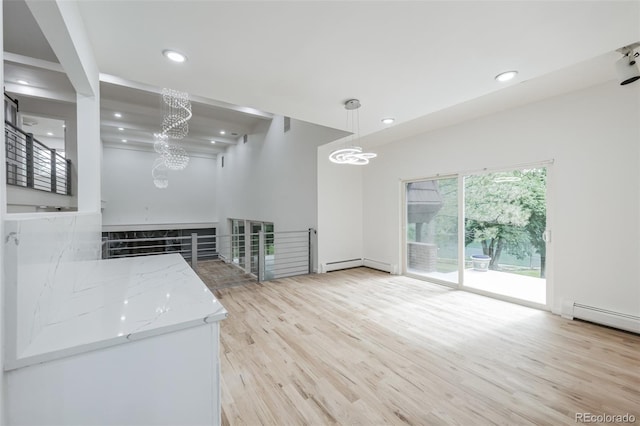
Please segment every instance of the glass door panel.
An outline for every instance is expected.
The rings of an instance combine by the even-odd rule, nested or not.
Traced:
[[[258,262],[259,254],[259,232],[263,230],[263,222],[250,222],[250,240],[251,262],[250,269],[252,273],[257,275],[259,266]]]
[[[257,275],[259,271],[259,256],[260,252],[259,241],[259,234],[262,230],[264,234],[264,245],[265,263],[264,267],[265,277],[271,276],[273,267],[275,246],[274,243],[274,227],[273,223],[263,222],[255,222],[251,221],[249,227],[250,249],[250,269],[252,273]]]
[[[465,177],[465,255],[464,286],[519,299],[546,305],[546,285],[545,276],[546,244],[543,237],[546,227],[546,168],[533,168],[469,176]]]
[[[448,283],[458,284],[459,280],[458,237],[458,177],[434,179],[406,183],[406,272],[435,279]]]
[[[232,253],[231,251],[232,262],[236,264],[244,267],[245,261],[245,221],[243,220],[231,219],[231,230],[232,234],[231,239],[231,245]]]

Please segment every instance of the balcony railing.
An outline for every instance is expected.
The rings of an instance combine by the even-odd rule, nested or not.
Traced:
[[[245,234],[224,235],[191,233],[191,235],[179,235],[159,237],[127,238],[112,238],[116,235],[103,236],[102,259],[125,257],[142,256],[167,253],[179,253],[189,262],[194,270],[198,271],[198,261],[217,260],[233,265],[259,282],[312,273],[313,267],[312,263],[316,231],[312,229],[290,232],[260,232],[248,235],[249,241],[245,243]]]
[[[5,120],[5,144],[6,154],[7,184],[17,186],[45,191],[63,195],[71,195],[71,163],[53,149],[49,148],[34,138],[32,134],[23,131]]]

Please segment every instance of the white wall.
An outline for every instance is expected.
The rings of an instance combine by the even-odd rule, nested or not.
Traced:
[[[48,211],[53,211],[57,208],[68,210],[76,210],[76,205],[72,204],[73,200],[71,196],[62,195],[44,191],[39,191],[18,186],[7,185],[6,189],[7,209],[7,213],[15,213],[43,211],[44,205]]]
[[[43,2],[35,0],[26,0],[27,5],[67,75],[76,92],[77,122],[76,121],[77,138],[83,142],[77,144],[78,156],[81,160],[77,162],[78,180],[78,210],[86,212],[100,212],[100,171],[101,161],[99,71],[85,30],[83,21],[77,4],[72,2]]]
[[[327,263],[348,261],[354,259],[361,259],[363,251],[363,228],[362,224],[363,210],[363,201],[362,196],[363,184],[362,175],[364,166],[342,165],[335,164],[329,161],[328,156],[337,146],[323,146],[318,149],[318,262],[320,266],[320,271],[325,271]]]
[[[290,132],[283,133],[283,117],[275,117],[271,122],[264,121],[248,137],[248,143],[240,141],[237,145],[229,147],[225,154],[218,155],[218,181],[219,216],[222,233],[228,233],[227,218],[247,219],[274,223],[275,231],[294,231],[317,227],[317,147],[343,136],[344,132],[292,119]],[[224,156],[224,168],[220,167]]]
[[[554,159],[549,195],[553,237],[551,265],[555,292],[552,307],[558,313],[563,299],[634,315],[640,315],[640,273],[638,269],[640,253],[640,84],[622,87],[612,82],[502,112],[377,148],[378,156],[364,171],[363,215],[364,229],[364,257],[393,264],[400,264],[401,179],[428,177],[460,171],[509,167],[520,164]]]
[[[188,167],[181,171],[169,171],[169,186],[165,189],[155,188],[151,174],[153,162],[159,156],[154,151],[129,147],[118,148],[111,146],[104,146],[103,153],[102,198],[105,203],[103,211],[103,226],[124,225],[189,224],[217,223],[217,201],[216,197],[217,175],[216,159],[191,155]]]

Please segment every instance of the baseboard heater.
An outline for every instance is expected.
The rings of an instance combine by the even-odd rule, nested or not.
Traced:
[[[564,302],[561,313],[564,318],[573,319],[575,318],[584,320],[640,334],[640,316],[631,315],[573,302]]]
[[[394,265],[387,263],[365,258],[363,261],[363,265],[370,268],[386,272],[393,274],[398,274],[396,265]]]
[[[363,258],[358,258],[356,259],[342,260],[340,261],[328,262],[322,265],[322,272],[329,272],[337,270],[346,269],[363,266]]]

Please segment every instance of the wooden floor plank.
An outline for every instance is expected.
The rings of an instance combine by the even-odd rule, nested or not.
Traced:
[[[400,276],[394,276],[364,268],[215,290],[218,297],[230,313],[221,328],[221,350],[223,423],[231,425],[372,425],[383,424],[406,425],[574,425],[576,413],[633,414],[640,424],[640,336],[587,323],[566,320],[552,314]]]

